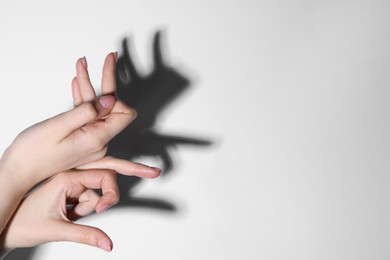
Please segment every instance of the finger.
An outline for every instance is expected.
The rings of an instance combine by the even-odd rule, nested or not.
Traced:
[[[89,102],[95,99],[96,98],[96,94],[94,89],[90,81],[90,79],[89,74],[87,68],[88,67],[86,58],[84,57],[78,60],[76,64],[76,72],[78,84],[80,87],[80,91],[82,98],[83,102]]]
[[[131,108],[125,104],[125,103],[120,100],[116,100],[115,104],[110,113],[105,120],[105,130],[107,134],[109,139],[107,140],[110,140],[119,133],[126,127],[137,117],[137,113],[135,109]]]
[[[115,172],[111,172],[111,174],[106,174],[102,180],[101,185],[102,194],[103,194],[97,203],[95,210],[98,214],[104,211],[113,206],[119,202],[119,189],[116,180],[116,174]]]
[[[111,112],[114,107],[116,101],[115,97],[110,95],[105,95],[107,96],[102,96],[94,100],[95,109],[96,108],[98,113],[97,118],[99,119],[106,116]]]
[[[70,222],[61,221],[56,223],[53,228],[54,233],[57,241],[67,241],[79,243],[97,247],[106,251],[109,252],[112,250],[113,245],[111,240],[106,233],[99,229],[95,227],[84,225],[77,224]]]
[[[78,176],[82,185],[88,189],[102,189],[102,194],[101,198],[97,201],[95,209],[97,213],[103,212],[103,211],[116,204],[119,200],[119,192],[118,187],[116,181],[116,175],[114,171],[103,169],[98,170],[94,169],[95,170],[91,170],[84,172],[79,172]]]
[[[71,134],[71,133],[80,128],[84,125],[92,121],[96,120],[98,115],[98,111],[95,106],[91,103],[83,103],[78,106],[66,112],[64,112],[42,122],[41,123],[43,128],[47,128],[45,133],[53,137],[55,134],[55,138],[63,139]]]
[[[102,72],[102,80],[101,85],[102,91],[102,95],[109,95],[107,94],[114,95],[115,93],[116,88],[115,71],[115,65],[117,57],[117,53],[111,53],[106,56]]]
[[[88,215],[94,212],[97,204],[100,198],[100,197],[95,191],[91,189],[87,189],[80,195],[78,199],[78,203],[74,207],[67,211],[67,216],[70,220],[74,221],[80,218]]]
[[[80,90],[80,87],[77,80],[77,77],[74,77],[72,81],[72,95],[74,107],[75,107],[81,104],[83,101]]]
[[[126,160],[116,158],[109,156],[103,158],[93,162],[82,165],[77,169],[108,169],[113,170],[121,174],[129,176],[134,176],[146,178],[154,178],[158,177],[161,173],[161,169],[154,167],[150,167],[140,163],[137,163]]]
[[[83,133],[86,133],[97,141],[102,144],[106,144],[115,136],[119,133],[127,126],[136,118],[136,113],[134,109],[127,107],[121,100],[117,100],[114,105],[114,106],[108,115],[104,119],[94,124],[88,124],[83,127]]]
[[[47,125],[46,126],[47,130],[51,134],[58,134],[60,138],[64,138],[70,135],[71,133],[80,128],[88,123],[92,122],[108,114],[112,109],[115,103],[115,98],[111,96],[103,96],[98,99],[92,103],[83,103],[69,111],[62,113],[42,122],[43,126]]]

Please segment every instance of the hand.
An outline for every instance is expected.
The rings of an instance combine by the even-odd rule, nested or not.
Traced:
[[[58,173],[84,165],[84,169],[98,167],[109,169],[123,168],[122,172],[133,168],[134,164],[128,161],[111,158],[104,158],[107,150],[107,143],[136,117],[135,111],[110,95],[105,95],[97,99],[83,98],[83,101],[89,101],[80,104],[72,110],[58,115],[35,125],[25,130],[17,136],[13,143],[7,149],[0,160],[0,234],[26,192],[35,184]],[[107,57],[103,67],[102,88],[105,94],[115,89],[115,55],[110,53]],[[147,177],[157,177],[161,170],[141,165],[137,165],[138,170],[135,175]],[[84,86],[83,75],[79,74],[80,86]]]
[[[0,250],[7,251],[20,247],[32,247],[43,243],[55,241],[68,241],[80,243],[98,247],[106,251],[112,251],[112,241],[105,233],[98,228],[76,224],[72,222],[80,217],[88,215],[95,211],[99,213],[116,204],[119,200],[118,189],[115,178],[115,172],[110,170],[74,170],[60,173],[52,177],[35,189],[23,200],[4,230],[0,237]],[[102,198],[91,189],[102,189]],[[75,206],[71,208],[66,207],[71,203]]]
[[[103,96],[97,99],[89,80],[88,74],[85,66],[84,70],[80,68],[83,64],[81,58],[77,64],[78,84],[82,90],[82,99],[77,99],[77,93],[74,94],[77,106],[73,110],[63,113],[33,126],[20,133],[0,160],[0,174],[6,174],[6,178],[12,178],[17,185],[26,191],[38,182],[55,174],[103,158],[107,150],[107,143],[136,117],[136,112],[120,101],[109,95]],[[110,53],[107,57],[103,67],[102,86],[103,93],[110,93],[115,90],[115,55]]]
[[[97,97],[93,86],[90,80],[87,59],[84,57],[77,60],[76,65],[76,75],[72,81],[72,94],[74,107],[76,108],[86,103],[97,99]],[[109,53],[106,57],[103,67],[102,74],[101,91],[102,95],[111,95],[115,94],[116,90],[115,67],[116,65],[117,53]],[[104,157],[93,162],[78,166],[77,169],[114,169],[112,163],[113,162],[112,158]],[[153,167],[149,169],[144,169],[143,174],[136,176],[152,178],[156,177],[161,173],[160,169]],[[126,173],[126,165],[131,168],[134,163],[124,160],[117,159],[115,162],[122,166],[120,173]],[[121,107],[125,104],[117,100],[111,112],[112,114],[117,110],[121,111]]]

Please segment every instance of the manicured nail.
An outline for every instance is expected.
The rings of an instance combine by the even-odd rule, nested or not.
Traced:
[[[155,171],[151,174],[153,175],[149,175],[150,178],[155,178],[161,175],[162,171],[160,168],[154,167],[149,167]]]
[[[97,245],[98,245],[99,248],[107,252],[111,252],[111,248],[110,244],[103,240],[100,240]]]
[[[99,101],[101,105],[105,108],[110,108],[114,105],[115,101],[115,98],[113,96],[107,95],[109,96],[103,96],[99,98]]]
[[[88,65],[86,57],[84,57],[86,56],[82,57],[81,61],[83,66],[84,66],[85,69],[89,68],[88,67]]]
[[[160,168],[156,167],[149,167],[157,171],[161,172],[162,170]]]

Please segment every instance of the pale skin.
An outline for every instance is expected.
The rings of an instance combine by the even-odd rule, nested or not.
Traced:
[[[111,139],[128,125],[136,116],[135,111],[109,94],[115,93],[115,71],[116,53],[110,53],[105,60],[102,73],[102,96],[97,98],[89,77],[85,58],[79,59],[76,64],[76,76],[72,82],[72,90],[74,109],[39,123],[27,129],[20,134],[6,151],[0,161],[0,230],[2,242],[0,249],[11,249],[16,247],[33,246],[46,242],[63,240],[79,242],[99,247],[107,251],[112,250],[112,242],[105,233],[96,228],[79,226],[70,222],[71,218],[68,214],[82,216],[89,214],[93,211],[101,212],[110,207],[118,201],[118,194],[114,173],[119,171],[123,174],[151,178],[157,177],[160,173],[160,169],[128,161],[106,156],[107,144]],[[64,209],[69,198],[79,202],[73,212],[68,212]],[[25,193],[37,183],[48,178],[48,180],[23,200]],[[101,198],[90,189],[102,188],[104,194]],[[35,232],[26,235],[26,227],[34,227]]]
[[[118,189],[115,178],[115,172],[110,170],[96,170],[83,170],[79,171],[75,170],[63,172],[55,175],[29,194],[22,202],[14,214],[0,238],[3,250],[6,252],[19,247],[32,247],[44,243],[56,241],[68,241],[86,244],[100,248],[108,252],[112,250],[112,242],[108,235],[98,228],[73,223],[77,218],[86,216],[95,211],[99,213],[117,203],[119,199],[118,194]],[[73,202],[77,201],[76,206],[67,210],[67,202]],[[103,196],[101,197],[91,189],[102,189]]]

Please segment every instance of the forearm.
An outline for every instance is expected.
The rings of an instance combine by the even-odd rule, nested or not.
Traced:
[[[3,161],[0,158],[0,260],[5,259],[10,250],[7,248],[5,248],[2,234],[12,216],[17,209],[24,196],[28,189],[25,184],[23,180],[18,179],[17,175],[8,170],[7,171]]]
[[[8,222],[17,208],[19,204],[23,198],[28,189],[26,182],[15,174],[6,169],[4,162],[0,159],[0,234],[2,233]]]

